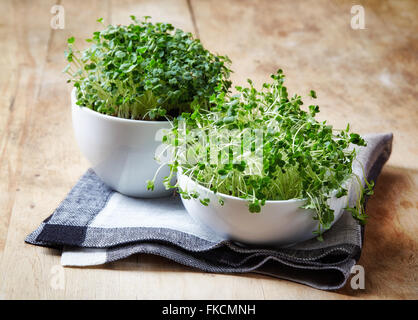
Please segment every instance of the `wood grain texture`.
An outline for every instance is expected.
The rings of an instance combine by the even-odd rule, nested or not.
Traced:
[[[350,25],[352,1],[300,1],[202,0],[198,1],[70,0],[55,1],[51,0],[22,1],[2,0],[0,4],[0,48],[3,53],[0,57],[0,206],[0,298],[69,299],[150,299],[154,298],[283,299],[418,298],[418,196],[417,192],[418,180],[418,79],[417,2],[412,0],[396,1],[359,1],[365,8],[366,30],[351,30]],[[246,78],[253,78],[258,85],[268,79],[268,75],[281,67],[285,72],[290,91],[306,96],[310,89],[316,89],[322,116],[337,127],[343,127],[347,121],[359,133],[392,131],[395,137],[393,153],[378,182],[375,194],[368,203],[369,222],[366,228],[364,249],[360,261],[366,272],[366,289],[354,291],[348,286],[337,292],[324,292],[290,282],[256,275],[230,275],[202,273],[161,258],[149,256],[136,256],[100,267],[86,268],[61,268],[59,251],[24,244],[23,240],[60,202],[89,165],[79,152],[72,134],[69,100],[70,88],[61,72],[65,64],[63,55],[67,37],[85,38],[100,27],[95,21],[99,16],[109,23],[127,23],[131,14],[139,16],[150,15],[156,20],[168,22],[199,35],[205,46],[216,52],[228,55],[233,61],[234,85],[243,85]],[[53,30],[50,26],[50,9],[55,3],[65,7],[65,30]],[[54,281],[59,273],[63,275],[63,285],[58,287]]]

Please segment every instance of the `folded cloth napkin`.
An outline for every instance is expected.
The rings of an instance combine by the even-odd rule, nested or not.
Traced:
[[[349,212],[345,212],[329,231],[325,233],[323,242],[314,239],[283,248],[246,246],[220,237],[192,219],[185,210],[178,196],[156,199],[138,199],[124,196],[110,189],[98,177],[91,168],[85,173],[52,215],[45,220],[37,229],[26,238],[26,242],[37,245],[63,249],[61,263],[65,266],[85,266],[102,264],[124,258],[137,253],[142,253],[158,255],[207,272],[230,273],[256,272],[301,283],[320,289],[331,290],[343,287],[349,277],[351,268],[360,259],[364,230],[352,217]],[[384,164],[390,156],[392,144],[392,133],[365,135],[369,146],[360,148],[357,158],[360,161],[353,163],[353,171],[363,177],[363,170],[358,162],[362,163],[368,180],[376,180]]]

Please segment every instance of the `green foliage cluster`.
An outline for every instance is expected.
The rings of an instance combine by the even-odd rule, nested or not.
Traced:
[[[215,88],[219,88],[226,93],[232,84],[228,79],[230,73],[228,57],[215,55],[204,48],[198,39],[194,39],[191,33],[187,33],[167,23],[151,23],[146,16],[141,22],[131,15],[133,22],[129,25],[109,25],[104,30],[94,32],[92,38],[85,40],[92,45],[83,52],[76,48],[73,37],[68,39],[68,48],[65,53],[69,64],[64,70],[70,77],[69,82],[73,82],[77,90],[77,104],[87,107],[104,114],[130,119],[163,120],[168,117],[175,117],[184,112],[193,111],[196,106],[206,109],[209,107],[209,98],[214,92]]]
[[[179,187],[170,185],[170,180],[178,170],[203,186],[218,194],[224,194],[247,199],[249,204],[249,211],[259,213],[267,200],[307,199],[305,208],[313,209],[316,213],[315,219],[319,221],[316,233],[320,239],[323,232],[329,228],[334,219],[334,213],[329,204],[329,199],[334,196],[340,198],[348,193],[344,186],[348,179],[353,178],[352,165],[357,152],[350,145],[365,146],[366,142],[356,133],[350,133],[349,124],[345,130],[336,130],[325,121],[321,122],[315,119],[320,107],[313,103],[303,110],[301,96],[295,95],[290,97],[284,83],[284,76],[281,69],[271,77],[272,83],[264,83],[261,90],[257,90],[250,79],[248,88],[236,87],[238,93],[234,95],[219,91],[211,96],[211,106],[209,110],[197,109],[193,112],[186,112],[173,122],[173,127],[165,136],[163,140],[172,150],[173,156],[169,164],[171,172],[164,182],[167,188]],[[365,194],[371,194],[373,185],[366,182],[366,191],[361,186],[361,194],[355,207],[349,209],[355,218],[364,222],[366,217],[363,208]],[[250,135],[250,139],[241,139],[247,134],[258,130],[263,132],[262,147],[262,162],[258,161],[255,148],[255,135]],[[180,190],[183,197],[200,199],[204,206],[210,201],[194,191]],[[202,139],[193,134],[194,129],[207,134],[207,138]],[[242,150],[237,157],[233,152],[234,147]],[[315,91],[310,91],[311,101],[317,97]],[[218,161],[211,161],[214,151],[218,156]],[[153,189],[153,181],[148,181],[148,188]],[[209,139],[216,140],[216,144],[209,144]],[[225,130],[231,131],[231,135],[226,135]]]

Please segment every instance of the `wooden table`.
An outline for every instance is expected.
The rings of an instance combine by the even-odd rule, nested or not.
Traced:
[[[169,0],[148,1],[112,0],[31,0],[23,1],[1,0],[0,5],[0,234],[0,298],[37,298],[46,299],[77,298],[135,298],[139,299],[158,298],[281,299],[418,298],[418,143],[418,78],[418,2],[413,0],[385,1],[356,1],[365,8],[365,29],[354,30],[350,26],[352,1],[293,1],[207,0],[203,1]],[[61,71],[66,64],[63,55],[67,38],[72,34],[78,39],[85,38],[101,26],[94,20],[102,16],[106,23],[127,23],[131,14],[139,16],[152,15],[154,21],[165,21],[198,35],[209,50],[228,55],[233,61],[233,80],[235,85],[242,85],[249,76],[259,85],[280,67],[286,72],[289,90],[306,96],[311,88],[317,91],[322,117],[339,128],[350,122],[352,129],[361,133],[390,131],[394,133],[393,153],[377,184],[375,196],[368,203],[369,222],[366,228],[364,249],[359,263],[366,269],[366,290],[353,290],[349,285],[336,292],[325,292],[290,282],[256,275],[229,275],[202,273],[163,259],[150,256],[136,256],[100,267],[88,268],[61,268],[59,251],[24,244],[24,239],[61,201],[80,176],[89,166],[78,150],[72,133],[69,98],[70,87]],[[65,29],[53,30],[50,25],[51,7],[57,3],[65,8]],[[57,285],[57,275],[63,275],[64,282]]]

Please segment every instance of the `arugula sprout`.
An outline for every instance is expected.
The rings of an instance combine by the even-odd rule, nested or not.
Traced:
[[[323,231],[329,229],[334,219],[334,213],[327,202],[332,196],[341,197],[347,194],[347,190],[342,187],[347,180],[353,177],[352,165],[357,149],[348,147],[352,145],[365,146],[366,142],[358,134],[349,132],[349,126],[344,130],[336,130],[325,121],[320,122],[314,118],[319,111],[319,106],[310,106],[304,112],[302,98],[297,95],[290,97],[283,83],[285,77],[281,69],[271,76],[272,83],[264,83],[261,90],[255,89],[250,79],[248,88],[236,87],[238,93],[234,95],[227,94],[219,89],[211,98],[212,105],[209,110],[196,110],[192,113],[184,113],[174,121],[172,129],[165,135],[163,142],[172,149],[172,158],[169,163],[171,173],[164,181],[167,188],[180,187],[176,184],[171,186],[170,182],[179,169],[194,181],[216,193],[225,194],[248,200],[249,212],[259,213],[266,200],[307,199],[304,208],[313,209],[316,213],[314,219],[318,221],[318,228],[315,233],[321,241]],[[361,187],[361,195],[355,207],[350,209],[354,217],[363,222],[366,218],[362,208],[364,203],[364,195],[370,194],[374,184],[366,182],[367,186],[366,191]],[[257,138],[255,133],[262,131],[261,143],[262,157],[257,157]],[[196,197],[195,190],[193,197],[188,191],[179,189],[179,193],[187,199]],[[315,98],[317,93],[310,91],[310,97]],[[203,205],[208,205],[208,199],[201,200]],[[154,180],[147,182],[153,187]],[[241,151],[234,154],[233,149]]]
[[[84,51],[76,49],[74,36],[68,39],[68,48],[65,53],[69,65],[62,71],[68,74],[77,91],[77,104],[105,114],[130,119],[159,120],[177,116],[184,112],[191,112],[197,107],[208,109],[210,97],[218,86],[226,93],[232,84],[228,79],[231,71],[229,67],[230,61],[228,57],[213,54],[203,47],[199,39],[194,39],[191,33],[187,33],[167,23],[151,23],[148,16],[139,22],[135,16],[131,16],[133,23],[129,25],[109,25],[104,30],[94,32],[92,38],[85,40],[92,45]],[[103,19],[96,20],[103,24]]]

